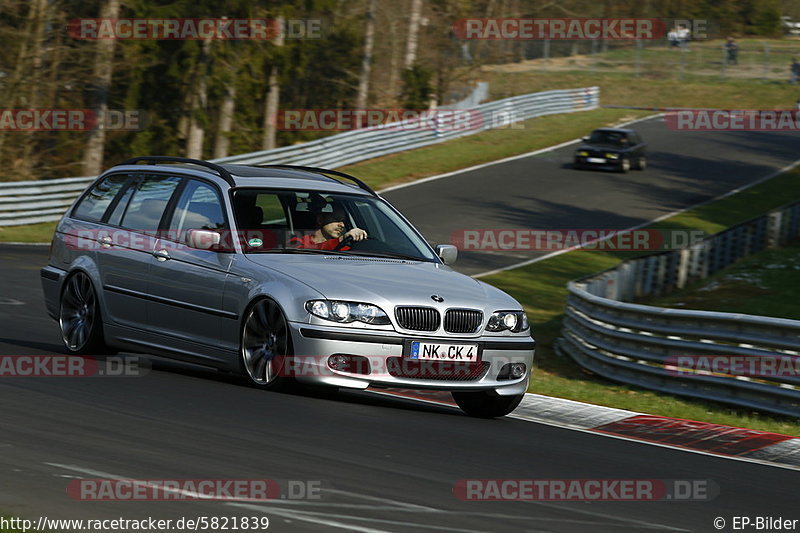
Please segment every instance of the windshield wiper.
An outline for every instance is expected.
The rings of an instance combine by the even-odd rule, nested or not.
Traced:
[[[375,252],[367,251],[351,250],[347,252],[348,255],[371,256],[390,258],[404,259],[408,260],[417,261],[431,261],[425,258],[392,252]]]
[[[289,254],[294,253],[319,254],[348,255],[346,252],[332,250],[328,250],[309,248],[272,248],[274,249],[258,250],[253,250],[248,253],[285,253]]]

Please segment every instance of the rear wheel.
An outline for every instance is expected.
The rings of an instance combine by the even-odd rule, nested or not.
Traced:
[[[504,416],[510,413],[517,407],[524,397],[524,394],[505,396],[501,396],[493,391],[469,392],[457,392],[453,391],[452,395],[457,404],[467,415],[480,418],[494,418]]]
[[[637,161],[636,167],[636,170],[644,171],[646,169],[647,165],[647,160],[645,156],[640,156]]]
[[[291,340],[288,325],[282,311],[276,303],[269,299],[263,299],[258,301],[252,306],[247,314],[242,330],[241,340],[240,359],[243,374],[253,386],[265,389],[276,390],[285,388],[291,381],[284,371],[287,359],[291,351]]]
[[[96,294],[89,276],[82,272],[77,272],[66,280],[61,296],[59,314],[59,324],[64,344],[70,354],[101,354],[109,351],[104,342],[102,327],[102,319]]]

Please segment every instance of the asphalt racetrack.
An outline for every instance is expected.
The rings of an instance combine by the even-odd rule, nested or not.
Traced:
[[[152,369],[143,377],[7,378],[0,381],[0,512],[33,519],[165,519],[257,516],[270,518],[269,531],[452,532],[570,532],[715,531],[714,518],[723,518],[729,532],[736,516],[797,518],[797,471],[687,452],[513,419],[482,420],[466,417],[456,409],[359,392],[345,392],[331,399],[308,393],[284,394],[262,392],[245,386],[234,376],[148,356]],[[800,145],[793,133],[674,133],[657,120],[636,125],[651,147],[651,168],[626,175],[568,169],[572,147],[386,193],[386,197],[407,214],[432,242],[448,242],[453,230],[468,228],[625,228],[707,199],[767,175],[795,161]],[[684,501],[677,497],[658,501],[526,502],[461,501],[452,491],[461,479],[576,479],[697,481],[711,489],[707,499]],[[46,263],[47,247],[0,247],[0,354],[64,354],[56,324],[44,312],[38,270]],[[80,501],[66,492],[71,481],[86,479],[268,479],[278,481],[287,497],[266,502],[160,501]],[[534,254],[465,254],[456,266],[467,272],[485,271],[528,259]],[[289,498],[288,485],[313,489],[314,498]]]
[[[575,144],[529,157],[489,166],[454,176],[387,191],[383,196],[399,208],[432,244],[449,244],[454,233],[477,229],[499,230],[506,229],[549,230],[553,229],[616,230],[632,227],[710,199],[769,175],[800,158],[800,139],[796,132],[734,132],[672,131],[667,128],[662,118],[653,118],[630,126],[640,132],[648,146],[648,168],[644,171],[631,171],[625,174],[602,170],[575,170],[571,168]],[[454,269],[472,275],[505,267],[543,255],[549,251],[461,251]]]

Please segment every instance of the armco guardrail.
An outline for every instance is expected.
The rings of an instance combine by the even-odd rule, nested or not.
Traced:
[[[0,226],[7,226],[29,224],[58,220],[78,195],[95,177],[78,177],[65,179],[0,183]]]
[[[541,92],[512,97],[480,105],[464,111],[470,122],[469,128],[459,124],[440,125],[434,120],[399,122],[341,133],[299,145],[217,159],[215,162],[245,164],[298,164],[334,168],[373,158],[434,144],[459,137],[545,115],[595,109],[599,100],[599,87]]]
[[[800,236],[800,202],[734,227],[687,248],[629,260],[613,269],[569,283],[569,293],[562,335],[556,342],[557,350],[570,356],[584,368],[610,379],[655,390],[711,400],[793,416],[800,416],[800,321],[740,314],[662,308],[624,302],[642,296],[666,293],[691,281],[705,278],[742,257],[768,247],[784,244]]]
[[[222,158],[213,161],[219,163],[252,164],[290,164],[335,168],[377,157],[433,144],[545,115],[595,109],[599,101],[599,88],[590,88],[551,91],[517,96],[480,105],[464,112],[471,122],[466,128],[463,122],[442,124],[433,119],[417,122],[395,123],[340,133],[307,143]],[[94,178],[70,178],[29,182],[16,182],[0,184],[0,227],[58,220],[77,195]]]

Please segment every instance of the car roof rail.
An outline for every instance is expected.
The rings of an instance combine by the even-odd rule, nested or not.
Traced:
[[[374,196],[378,196],[374,190],[361,180],[351,175],[339,171],[314,167],[290,165],[271,164],[251,165],[258,168],[273,168],[280,169],[299,170],[323,174],[329,174],[343,178],[351,181],[361,189],[369,193]]]
[[[123,161],[120,165],[134,165],[143,162],[153,165],[160,163],[184,163],[198,165],[214,171],[218,173],[222,179],[232,186],[236,185],[235,181],[229,171],[223,167],[217,164],[202,160],[188,158],[168,156],[139,156]]]

